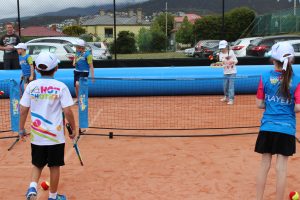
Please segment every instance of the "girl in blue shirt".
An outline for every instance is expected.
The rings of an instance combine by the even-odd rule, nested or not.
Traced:
[[[300,79],[293,72],[292,65],[294,58],[294,48],[287,42],[279,42],[272,46],[271,56],[274,66],[274,70],[262,75],[257,92],[257,99],[256,101],[257,107],[265,110],[261,122],[260,131],[258,135],[255,148],[255,152],[262,154],[261,166],[258,173],[257,182],[257,200],[262,200],[265,188],[268,173],[270,168],[273,155],[276,155],[276,200],[280,200],[284,199],[286,180],[288,157],[293,155],[296,151],[296,142],[295,138],[296,130],[296,121],[295,112],[300,112]]]

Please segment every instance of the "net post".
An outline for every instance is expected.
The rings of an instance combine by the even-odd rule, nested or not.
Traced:
[[[88,78],[86,77],[81,77],[79,81],[79,91],[78,100],[79,98],[78,107],[79,127],[80,129],[83,128],[88,128],[89,124],[88,126]]]
[[[11,126],[11,130],[14,132],[19,132],[20,111],[20,93],[18,84],[15,80],[11,79],[9,82],[9,88],[10,92],[9,96],[10,100],[10,108]]]

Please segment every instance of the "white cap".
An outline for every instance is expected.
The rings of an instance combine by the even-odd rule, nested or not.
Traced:
[[[219,49],[222,49],[227,47],[228,43],[226,40],[223,40],[219,42]]]
[[[37,69],[38,69],[42,71],[49,71],[53,69],[57,66],[60,61],[55,54],[48,52],[42,52],[36,57],[35,62]],[[39,68],[40,63],[41,64],[45,65],[48,67],[45,69]]]
[[[16,46],[13,47],[16,49],[22,49],[27,50],[27,45],[24,43],[20,43]]]
[[[271,49],[271,57],[274,59],[279,61],[283,63],[283,70],[286,70],[289,59],[289,57],[294,57],[294,49],[292,45],[290,43],[286,42],[279,42],[275,44],[274,44]]]
[[[85,47],[85,41],[81,39],[79,39],[74,43],[73,44],[74,46],[78,46]]]

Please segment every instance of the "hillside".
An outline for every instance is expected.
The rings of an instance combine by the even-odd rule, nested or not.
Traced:
[[[128,11],[128,9],[133,9],[142,8],[144,15],[151,15],[155,12],[165,11],[166,1],[168,4],[168,12],[176,12],[181,11],[189,13],[195,13],[201,15],[214,14],[212,13],[222,14],[222,0],[164,0],[150,0],[142,3],[131,4],[127,3],[117,4],[116,7],[117,11]],[[100,9],[108,10],[112,11],[114,5],[110,4],[99,6],[91,6],[83,8],[72,7],[55,12],[50,12],[35,16],[21,18],[22,22],[22,26],[37,25],[43,25],[51,23],[58,23],[66,19],[71,17],[91,15],[97,14]],[[278,2],[277,0],[225,0],[225,11],[244,6],[251,8],[256,11],[257,14],[262,14],[271,12],[275,10],[280,10],[284,9],[293,8],[293,2],[289,2],[288,0],[282,0]],[[0,22],[11,21],[16,20],[11,18],[12,19],[1,19]],[[297,5],[299,8],[299,1],[297,1]],[[73,6],[77,6],[74,3]]]

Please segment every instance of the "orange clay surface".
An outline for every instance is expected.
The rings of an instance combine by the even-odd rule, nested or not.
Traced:
[[[59,193],[66,194],[69,200],[184,200],[203,200],[207,199],[240,200],[255,199],[255,190],[256,176],[260,163],[260,155],[253,151],[256,139],[256,134],[250,135],[214,137],[165,138],[115,137],[113,138],[82,135],[79,144],[84,164],[83,168],[79,163],[71,142],[68,138],[65,153],[65,165],[61,170],[61,178],[59,186]],[[9,153],[7,149],[15,139],[0,140],[0,199],[11,200],[25,199],[25,193],[30,181],[31,169],[30,142],[19,142]],[[289,159],[286,195],[286,200],[290,191],[300,191],[300,182],[299,167],[300,161],[299,152]],[[270,170],[265,193],[265,199],[275,199],[276,176],[274,165],[274,159]],[[115,131],[114,134],[181,134],[201,134],[201,131]],[[38,200],[47,200],[48,192],[43,190],[39,182],[38,195]],[[40,181],[49,181],[49,173],[47,167],[43,171]],[[108,134],[109,130],[88,129],[86,133],[97,133]],[[222,134],[233,132],[230,130],[212,130],[204,133]],[[258,132],[256,128],[237,131],[240,132]],[[0,136],[9,136],[13,133],[2,133]],[[239,96],[234,106],[239,106]],[[89,119],[96,123],[96,119]],[[77,107],[73,106],[75,112]],[[238,114],[236,120],[240,119]],[[101,104],[104,110],[105,105]],[[219,96],[215,99],[219,101]]]

